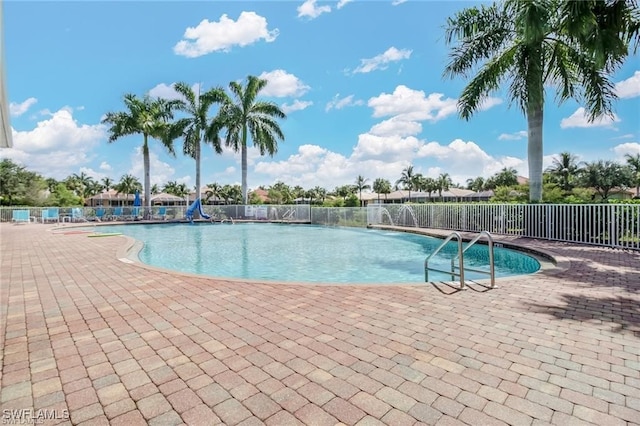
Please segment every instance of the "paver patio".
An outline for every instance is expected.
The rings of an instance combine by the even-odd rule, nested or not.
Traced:
[[[1,223],[0,361],[2,365],[0,403],[4,423],[20,423],[13,417],[29,413],[59,417],[43,424],[268,424],[338,424],[572,424],[623,425],[640,424],[640,253],[521,239],[513,242],[557,255],[564,268],[543,271],[525,278],[499,280],[499,288],[488,291],[478,284],[463,292],[446,285],[392,286],[334,286],[248,283],[170,273],[117,260],[127,242],[124,237],[90,238],[82,234],[55,234],[49,225],[33,224],[17,226]],[[211,257],[220,255],[212,241]]]

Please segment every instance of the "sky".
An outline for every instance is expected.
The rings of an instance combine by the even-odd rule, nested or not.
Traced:
[[[494,93],[468,122],[458,117],[456,103],[466,82],[463,78],[443,78],[449,50],[444,41],[444,24],[455,12],[476,3],[457,1],[376,0],[304,1],[97,1],[43,2],[4,0],[5,61],[14,147],[0,151],[0,158],[8,158],[46,177],[62,178],[83,172],[99,180],[107,176],[116,181],[128,173],[144,179],[139,134],[108,143],[108,128],[100,122],[107,112],[124,111],[124,94],[176,97],[171,85],[179,81],[204,90],[256,75],[269,81],[260,98],[279,104],[288,117],[280,123],[285,136],[274,157],[262,156],[256,148],[249,148],[248,188],[283,182],[293,186],[333,188],[354,183],[358,174],[370,180],[384,178],[396,183],[405,167],[412,165],[415,172],[432,177],[447,172],[457,184],[478,176],[489,177],[505,167],[514,167],[521,176],[528,176],[526,119],[501,91]],[[612,78],[618,96],[614,117],[587,122],[582,104],[572,101],[556,105],[549,92],[544,119],[544,166],[550,165],[554,155],[567,150],[584,162],[604,159],[624,162],[624,155],[640,153],[640,54],[631,57]],[[170,156],[159,142],[151,139],[151,182],[160,186],[171,180],[195,186],[195,161],[181,154],[181,140],[176,140],[177,157]],[[227,149],[220,155],[205,145],[202,160],[202,183],[239,184],[241,179],[240,155]]]

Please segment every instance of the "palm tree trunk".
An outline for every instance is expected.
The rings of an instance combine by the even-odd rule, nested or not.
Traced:
[[[247,176],[247,129],[246,124],[243,126],[242,135],[241,160],[242,174],[242,197],[244,205],[248,204],[248,199]]]
[[[149,218],[151,198],[150,195],[150,191],[151,187],[150,182],[150,160],[148,144],[148,134],[143,135],[144,140],[143,145],[143,157],[144,179],[144,201],[145,209],[143,217],[147,220]]]
[[[195,143],[195,151],[196,173],[196,193],[195,197],[197,199],[201,197],[201,166],[200,162],[201,150],[201,144],[199,138]],[[197,208],[194,212],[194,218],[198,219],[200,217]]]
[[[530,202],[540,202],[542,199],[542,174],[543,142],[542,132],[543,124],[543,111],[542,104],[538,106],[530,107],[527,113],[528,129],[528,158],[529,176]]]

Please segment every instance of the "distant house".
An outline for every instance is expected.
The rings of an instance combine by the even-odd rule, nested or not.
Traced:
[[[254,190],[249,193],[250,200],[252,196],[256,197],[261,201],[264,203],[268,203],[271,201],[268,195],[268,191],[259,188]]]

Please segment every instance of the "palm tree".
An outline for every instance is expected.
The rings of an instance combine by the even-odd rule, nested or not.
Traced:
[[[378,203],[380,203],[380,194],[385,194],[385,199],[386,201],[386,197],[391,191],[391,184],[389,180],[382,178],[378,178],[374,180],[372,187],[373,191],[377,193],[378,197]]]
[[[259,92],[266,86],[267,81],[253,76],[248,76],[245,86],[235,80],[228,84],[234,99],[227,98],[221,107],[218,115],[212,122],[208,129],[208,138],[214,141],[219,132],[223,131],[226,146],[230,147],[236,152],[241,152],[242,181],[242,199],[244,203],[248,203],[247,180],[247,144],[249,136],[259,150],[261,155],[268,153],[271,157],[277,152],[278,140],[284,140],[284,135],[276,119],[285,119],[286,115],[276,103],[257,100]]]
[[[313,188],[314,193],[316,194],[318,198],[320,198],[322,203],[324,203],[325,200],[327,195],[327,191],[326,189],[319,186],[317,186]]]
[[[360,206],[362,206],[362,190],[367,189],[371,189],[371,185],[367,184],[368,179],[360,175],[358,175],[356,179],[355,186],[356,190],[359,192],[359,196]]]
[[[136,134],[143,134],[143,143],[142,147],[144,171],[144,190],[145,218],[151,213],[150,181],[150,160],[148,142],[149,137],[160,140],[170,154],[175,155],[168,122],[173,119],[173,111],[177,105],[177,101],[169,101],[162,99],[153,99],[147,96],[141,99],[132,94],[128,94],[123,97],[127,112],[108,112],[102,122],[110,125],[108,142],[111,143],[123,137]]]
[[[555,87],[559,104],[571,98],[585,102],[590,121],[604,114],[612,115],[612,102],[616,97],[610,77],[628,55],[630,41],[634,39],[637,50],[640,35],[635,1],[615,0],[570,1],[562,0],[507,0],[502,3],[465,9],[448,19],[446,27],[446,44],[455,43],[450,52],[450,63],[446,66],[445,75],[451,78],[458,75],[467,77],[477,69],[477,73],[463,90],[458,103],[459,115],[467,120],[480,108],[488,95],[506,86],[510,102],[516,103],[528,120],[528,150],[530,202],[542,201],[543,111],[546,87]]]
[[[171,137],[183,137],[183,154],[189,156],[194,159],[196,164],[196,198],[201,197],[201,142],[207,142],[212,143],[215,152],[219,154],[222,153],[222,149],[219,138],[217,133],[207,133],[206,130],[209,125],[208,112],[213,104],[224,102],[227,98],[223,89],[219,87],[213,88],[201,94],[196,92],[184,82],[179,82],[174,85],[174,89],[185,99],[178,100],[176,108],[186,114],[186,117],[178,120],[171,126]]]
[[[160,193],[161,191],[159,186],[157,185],[159,184],[153,184],[150,191],[152,195],[155,195]]]
[[[413,166],[409,165],[402,170],[401,176],[395,184],[398,188],[401,184],[404,189],[408,189],[409,193],[409,200],[410,202],[411,190],[414,189],[415,181],[413,170]]]
[[[585,163],[580,172],[580,177],[583,187],[594,188],[601,197],[602,201],[607,201],[611,190],[616,187],[625,187],[632,179],[630,170],[617,162],[600,160],[595,162]]]
[[[429,202],[431,201],[431,194],[436,191],[438,190],[438,183],[435,178],[427,177],[424,180],[422,189],[428,194]]]
[[[632,175],[632,180],[636,187],[636,197],[640,197],[640,153],[634,155],[628,154],[625,155],[626,162],[631,169]]]
[[[477,192],[481,191],[483,190],[485,186],[485,182],[484,178],[480,177],[475,177],[477,178],[471,178],[467,179],[466,184],[467,182],[467,189]]]
[[[216,182],[208,184],[207,185],[207,190],[205,193],[205,202],[208,203],[211,199],[215,197],[216,199],[220,198],[221,185]]]
[[[569,152],[561,152],[558,157],[554,157],[552,161],[552,165],[545,170],[552,175],[564,191],[571,191],[572,187],[571,182],[574,176],[578,171],[577,157]]]
[[[120,180],[114,187],[118,194],[125,194],[125,199],[128,199],[128,195],[134,194],[136,190],[142,189],[142,186],[139,181],[138,178],[130,174],[127,174],[122,176]]]
[[[439,175],[439,176],[435,181],[436,189],[437,189],[440,200],[441,201],[443,201],[442,196],[442,192],[444,191],[448,191],[450,187],[453,183],[448,173],[443,173]]]
[[[104,177],[101,181],[102,185],[104,191],[108,192],[109,190],[113,188],[114,183],[112,179],[108,177]]]

